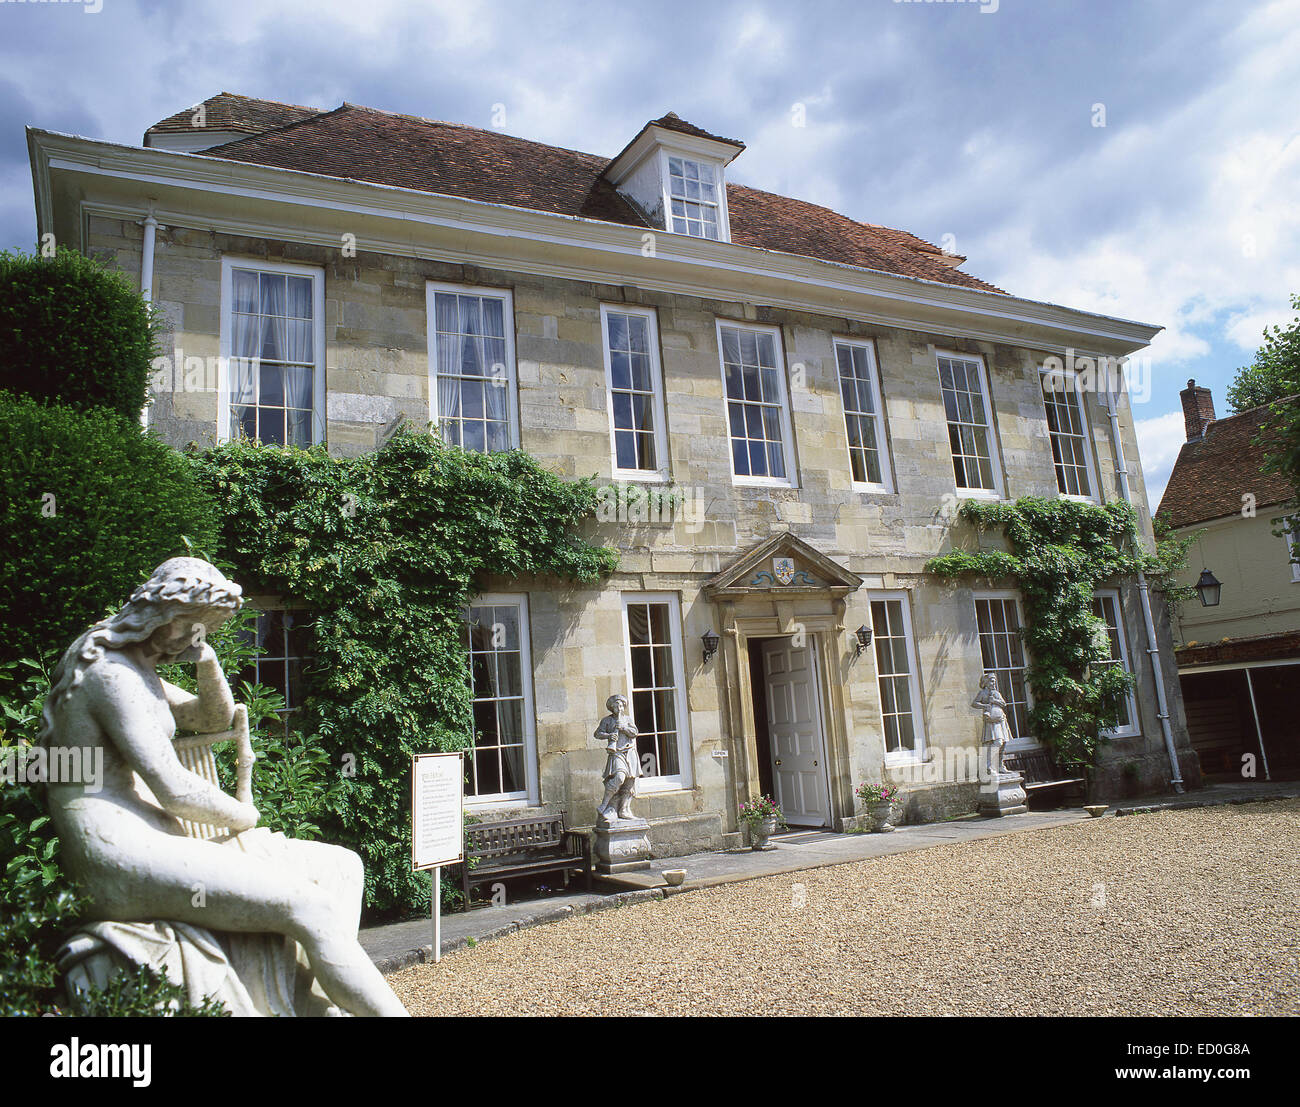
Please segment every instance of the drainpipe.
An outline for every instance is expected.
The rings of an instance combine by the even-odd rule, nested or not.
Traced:
[[[154,215],[152,203],[143,224],[144,228],[142,250],[141,277],[141,294],[146,304],[152,304],[152,293],[156,232],[159,225]],[[147,428],[149,424],[149,405],[147,402],[141,411],[140,422],[142,427]]]
[[[1147,653],[1150,659],[1158,705],[1158,716],[1171,769],[1171,783],[1175,793],[1182,794],[1185,790],[1177,756],[1163,680],[1163,673],[1157,636],[1151,608],[1148,582],[1140,568],[1136,575],[1147,643]],[[1132,505],[1132,501],[1120,432],[1120,426],[1115,393],[1106,387],[1106,407],[1110,425],[1110,434],[1121,495],[1124,501]]]

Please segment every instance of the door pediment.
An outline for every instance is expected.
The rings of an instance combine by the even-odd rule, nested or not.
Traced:
[[[710,598],[753,596],[757,594],[822,595],[841,597],[858,590],[863,580],[790,532],[785,532],[758,543],[705,583],[703,590]]]

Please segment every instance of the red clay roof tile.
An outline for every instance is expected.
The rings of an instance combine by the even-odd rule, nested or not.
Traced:
[[[1202,440],[1183,443],[1157,511],[1157,515],[1167,512],[1172,526],[1178,528],[1241,513],[1244,494],[1253,494],[1256,507],[1261,508],[1287,501],[1292,492],[1283,474],[1262,471],[1265,448],[1254,443],[1270,417],[1270,407],[1262,406],[1209,423]]]

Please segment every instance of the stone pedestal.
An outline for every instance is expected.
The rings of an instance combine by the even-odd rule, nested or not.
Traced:
[[[597,824],[594,831],[594,856],[596,872],[609,875],[647,869],[650,865],[651,849],[648,833],[649,825],[643,818],[619,819],[609,825]]]
[[[995,774],[991,780],[981,782],[978,809],[980,814],[989,817],[998,817],[1027,812],[1027,794],[1023,786],[1024,778],[1020,773],[1003,771]]]

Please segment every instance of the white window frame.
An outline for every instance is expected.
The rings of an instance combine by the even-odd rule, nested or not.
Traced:
[[[876,671],[876,686],[884,759],[887,766],[919,763],[925,760],[928,747],[925,720],[925,709],[920,685],[919,658],[910,610],[912,595],[908,590],[878,590],[866,592],[868,618],[873,634],[872,656]],[[910,751],[901,750],[892,752],[887,747],[883,699],[880,693],[880,674],[875,653],[875,627],[871,604],[875,602],[895,602],[899,602],[903,618],[905,641],[909,659],[909,692],[912,703],[912,720],[916,747]]]
[[[1048,375],[1057,377],[1067,386],[1059,391],[1052,390],[1058,395],[1068,392],[1074,396],[1075,406],[1083,433],[1083,448],[1090,492],[1087,496],[1061,491],[1059,478],[1056,473],[1055,452],[1052,439],[1057,436],[1051,429],[1050,420],[1048,424],[1049,447],[1053,455],[1053,473],[1059,497],[1080,502],[1099,503],[1100,490],[1093,458],[1095,444],[1083,394],[1077,385],[1077,374],[1072,370],[1051,370],[1039,367],[1040,391],[1043,395],[1044,416],[1047,420],[1047,389],[1043,386]]]
[[[1135,675],[1128,645],[1127,631],[1124,622],[1124,610],[1118,589],[1096,589],[1093,594],[1094,598],[1100,600],[1110,599],[1113,603],[1116,619],[1116,627],[1120,648],[1120,656],[1119,660],[1124,672]],[[1138,736],[1141,732],[1134,689],[1130,689],[1127,695],[1127,703],[1130,722],[1128,726],[1123,726],[1105,730],[1103,734],[1110,738],[1122,738]]]
[[[602,303],[600,307],[601,338],[605,366],[607,401],[610,430],[611,468],[613,479],[651,483],[667,483],[670,477],[665,397],[656,309],[631,305]],[[652,400],[655,422],[653,435],[658,466],[653,470],[631,469],[621,468],[618,463],[617,436],[614,407],[614,382],[612,372],[612,353],[609,343],[609,314],[620,314],[647,319],[653,393]]]
[[[527,593],[484,593],[469,600],[465,608],[488,606],[517,606],[520,613],[520,655],[525,774],[527,786],[525,792],[491,794],[485,797],[465,795],[465,806],[467,810],[481,811],[519,807],[523,805],[536,805],[539,801],[539,779],[534,690],[531,654],[531,621]]]
[[[504,337],[506,345],[508,449],[520,448],[520,424],[518,404],[518,384],[515,339],[516,328],[512,289],[463,284],[426,281],[426,320],[428,367],[429,411],[433,431],[441,437],[441,418],[438,407],[437,321],[434,294],[441,292],[450,294],[500,298],[503,302]]]
[[[874,339],[833,335],[833,355],[835,360],[836,378],[843,407],[843,394],[838,355],[840,346],[861,348],[866,352],[870,370],[870,383],[873,403],[875,410],[874,421],[879,458],[881,482],[858,481],[852,477],[852,447],[850,442],[846,447],[849,451],[851,486],[856,491],[880,493],[890,493],[894,492],[892,466],[880,374],[879,362]],[[843,412],[847,439],[850,413],[846,407]],[[853,414],[860,416],[866,414],[854,410]]]
[[[678,594],[667,592],[635,592],[625,591],[620,594],[624,655],[625,690],[621,693],[628,699],[630,713],[634,711],[633,676],[628,608],[630,604],[666,603],[669,608],[669,625],[673,656],[674,690],[674,705],[678,726],[678,756],[680,773],[670,776],[643,776],[638,779],[637,789],[640,794],[687,790],[693,786],[689,709],[685,677],[680,598]]]
[[[981,656],[981,673],[987,671],[984,667],[978,620],[978,603],[982,600],[1012,600],[1015,604],[1018,626],[1023,629],[1025,625],[1022,597],[1016,590],[1002,590],[972,591],[973,608],[975,616],[975,645]],[[1007,751],[1034,750],[1042,748],[1042,744],[1036,736],[1021,736],[1012,738],[1005,747]],[[1034,707],[1032,691],[1026,678],[1025,683],[1025,707],[1026,715]],[[1021,638],[1021,650],[1024,661],[1024,670],[1027,675],[1031,662],[1029,650]],[[999,690],[1005,699],[1008,690],[1000,686]]]
[[[1282,538],[1283,538],[1286,562],[1291,572],[1291,583],[1300,583],[1300,562],[1292,561],[1292,546],[1300,544],[1300,537],[1293,528],[1284,526]]]
[[[787,383],[784,347],[780,327],[756,324],[715,317],[715,335],[718,363],[722,387],[723,416],[726,435],[728,463],[732,474],[732,486],[775,487],[798,487],[792,427],[790,395]],[[722,333],[723,327],[769,334],[774,339],[776,375],[781,396],[780,422],[783,439],[782,446],[787,476],[783,477],[740,475],[736,474],[729,406],[731,399],[728,395]]]
[[[935,349],[935,362],[936,378],[940,384],[940,407],[944,414],[945,438],[950,424],[943,403],[939,359],[946,358],[975,364],[987,420],[986,427],[993,488],[971,487],[956,485],[954,472],[954,485],[958,493],[973,498],[1001,499],[1004,485],[1000,462],[1000,446],[996,418],[985,360],[982,355],[943,349]],[[952,465],[951,442],[949,438],[950,469]]]
[[[296,695],[290,697],[290,677],[292,672],[289,663],[296,660],[299,664],[299,678],[301,683],[303,669],[315,659],[311,653],[293,654],[289,652],[286,638],[284,656],[276,657],[256,656],[249,660],[245,668],[252,670],[253,682],[274,688],[272,684],[263,680],[263,668],[272,665],[283,666],[285,708],[275,713],[287,732],[292,717],[302,710],[302,686],[295,689]],[[316,616],[314,612],[307,608],[259,606],[251,605],[257,617],[252,626],[253,644],[258,645],[258,625],[264,617],[269,620],[277,616],[282,619],[287,616],[300,620],[299,626],[313,626]]]
[[[233,272],[235,268],[312,278],[313,346],[315,365],[313,372],[312,429],[312,445],[326,442],[326,362],[325,323],[325,268],[235,255],[221,255],[219,349],[217,381],[217,442],[230,442],[233,437],[230,425],[231,406],[230,399],[231,375],[230,371],[233,303]]]
[[[687,232],[673,230],[671,178],[669,158],[676,158],[710,168],[714,175],[717,198],[716,206],[718,222],[719,242],[731,242],[724,166],[718,161],[678,147],[661,146],[659,150],[660,177],[663,197],[664,228],[667,232],[704,242],[716,241],[700,236],[692,236]]]

